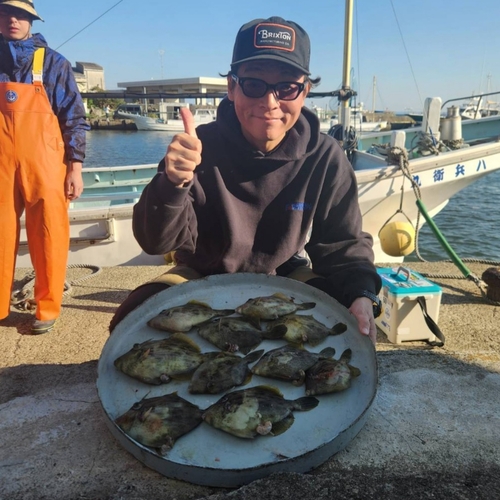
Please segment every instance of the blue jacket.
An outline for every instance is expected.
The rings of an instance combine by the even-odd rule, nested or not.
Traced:
[[[57,117],[64,140],[67,160],[83,161],[85,156],[86,132],[90,127],[86,121],[84,105],[72,71],[70,62],[59,53],[49,48],[45,39],[41,34],[35,34],[30,38],[24,41],[6,41],[0,34],[0,82],[32,83],[32,66],[34,50],[39,47],[46,47],[44,66],[43,82],[50,103],[54,113]]]

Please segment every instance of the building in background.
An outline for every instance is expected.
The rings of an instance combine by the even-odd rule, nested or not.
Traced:
[[[88,62],[76,62],[76,66],[72,68],[80,92],[89,92],[98,87],[99,89],[106,90],[104,74],[104,70],[103,67],[97,64]]]
[[[192,78],[170,79],[165,79],[125,82],[120,82],[116,85],[127,92],[139,94],[158,92],[162,92],[170,94],[181,93],[203,94],[220,93],[225,94],[227,91],[227,82],[226,78],[204,77],[190,77]],[[187,102],[187,98],[174,98],[165,99],[141,99],[141,103],[147,112],[149,106],[157,107],[160,101],[165,102],[180,103]],[[192,99],[195,107],[213,106],[215,107],[220,103],[220,98],[209,98],[201,97]]]

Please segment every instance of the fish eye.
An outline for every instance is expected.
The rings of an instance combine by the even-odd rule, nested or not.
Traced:
[[[138,402],[134,404],[131,409],[134,410],[140,410],[142,406],[143,405],[139,402]]]

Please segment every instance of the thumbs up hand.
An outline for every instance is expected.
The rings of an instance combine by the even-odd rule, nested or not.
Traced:
[[[175,135],[167,149],[165,157],[165,172],[169,180],[176,186],[181,187],[190,182],[193,178],[195,169],[201,162],[202,145],[196,134],[195,127],[194,118],[189,108],[181,108],[180,112],[184,125],[185,132],[181,133]]]

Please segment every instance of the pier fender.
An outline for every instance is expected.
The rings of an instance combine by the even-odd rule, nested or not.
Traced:
[[[415,247],[415,229],[409,222],[399,221],[394,221],[385,224],[379,232],[379,237],[382,250],[387,254],[394,257],[399,257],[408,255],[414,251]]]

